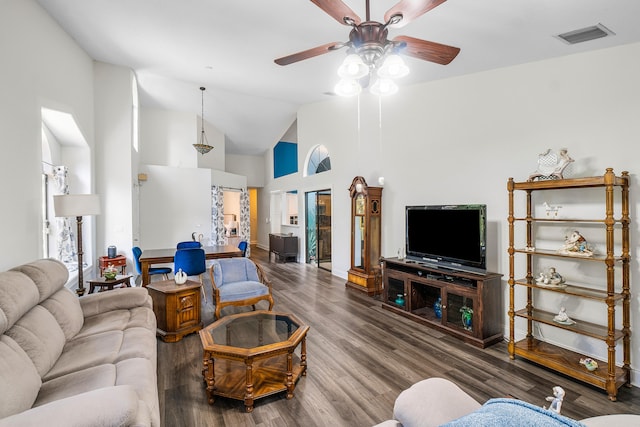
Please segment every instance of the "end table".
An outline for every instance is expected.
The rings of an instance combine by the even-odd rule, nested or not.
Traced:
[[[174,280],[166,280],[149,283],[146,287],[153,301],[153,308],[157,321],[157,334],[164,342],[178,342],[184,336],[202,329],[203,325],[201,321],[201,298],[200,283],[190,280],[181,285],[177,285]]]
[[[113,290],[115,285],[120,285],[123,287],[130,287],[130,279],[134,276],[128,275],[118,275],[113,279],[106,279],[105,277],[101,277],[89,280],[88,279],[89,287],[89,294],[93,293],[97,286],[99,292],[106,290]]]

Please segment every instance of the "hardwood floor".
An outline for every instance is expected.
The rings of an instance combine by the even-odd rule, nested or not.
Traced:
[[[483,350],[382,309],[379,301],[356,291],[346,289],[343,280],[323,270],[305,264],[270,262],[266,251],[252,247],[252,259],[261,264],[272,282],[276,311],[293,313],[310,326],[307,339],[308,375],[298,381],[293,399],[287,400],[284,393],[256,400],[253,413],[245,413],[243,402],[218,397],[213,405],[207,405],[205,387],[201,377],[202,353],[199,334],[190,334],[178,343],[164,343],[158,339],[158,383],[163,427],[191,426],[371,426],[392,417],[394,401],[400,392],[421,379],[437,376],[452,380],[478,401],[509,395],[541,406],[548,405],[544,397],[552,395],[552,386],[559,385],[567,391],[561,413],[579,419],[598,415],[620,413],[640,413],[640,389],[623,387],[619,393],[617,402],[610,402],[603,391],[562,376],[522,360],[510,361],[505,341]],[[206,282],[208,303],[204,305],[202,315],[205,325],[213,322],[213,310],[209,277],[207,272]],[[252,309],[230,307],[223,309],[223,315]],[[266,304],[260,303],[257,308],[267,308]]]

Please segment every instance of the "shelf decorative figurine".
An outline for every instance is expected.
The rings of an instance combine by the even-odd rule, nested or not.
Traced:
[[[579,363],[585,366],[587,370],[592,371],[596,370],[598,367],[598,363],[594,360],[590,358],[581,358]]]
[[[550,288],[562,288],[566,287],[565,281],[563,277],[558,273],[554,267],[550,267],[547,271],[539,273],[539,277],[535,279],[538,286]]]
[[[565,237],[565,242],[563,246],[557,251],[564,255],[576,256],[585,257],[591,257],[594,253],[592,248],[585,238],[581,235],[579,231],[575,230]]]
[[[539,154],[537,170],[529,176],[528,181],[541,180],[546,180],[563,179],[563,173],[565,169],[570,163],[574,161],[568,154],[568,150],[565,148],[561,148],[557,154],[550,149],[547,150],[543,153]]]
[[[553,318],[554,321],[560,324],[565,325],[572,325],[576,323],[575,321],[570,318],[566,312],[566,311],[565,307],[561,307],[558,314]]]

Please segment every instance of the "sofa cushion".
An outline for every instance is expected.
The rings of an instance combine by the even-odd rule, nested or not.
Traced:
[[[498,398],[487,401],[480,409],[444,425],[443,427],[491,427],[495,426],[506,427],[586,427],[583,423],[560,415],[553,411],[544,409],[540,407],[521,400],[504,398]]]
[[[3,333],[13,326],[22,316],[38,303],[39,299],[39,294],[37,288],[34,283],[29,277],[22,273],[17,271],[8,271],[4,272],[0,272],[0,332]]]
[[[68,289],[64,288],[59,290],[44,301],[42,301],[41,306],[45,307],[54,317],[60,326],[67,340],[75,336],[83,326],[84,318],[78,297]]]
[[[157,344],[154,336],[148,333],[148,329],[137,327],[122,330],[114,330],[86,336],[68,341],[60,357],[54,367],[42,378],[46,381],[77,371],[103,364],[113,364],[129,358],[145,358],[156,363]]]
[[[68,271],[64,264],[57,260],[53,259],[41,259],[36,261],[13,268],[11,271],[18,271],[28,276],[35,284],[39,293],[39,302],[43,301],[65,286],[68,279]]]
[[[15,414],[31,408],[37,397],[41,384],[41,380],[37,371],[30,358],[18,344],[12,339],[4,335],[0,336],[0,397],[0,419]]]
[[[59,324],[50,312],[40,305],[36,305],[27,313],[18,320],[6,333],[9,337],[13,338],[16,342],[27,354],[32,361],[41,377],[45,375],[57,361],[61,354],[65,343],[65,336]]]

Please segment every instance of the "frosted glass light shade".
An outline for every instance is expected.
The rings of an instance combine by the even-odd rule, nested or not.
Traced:
[[[342,79],[335,85],[334,91],[337,95],[345,97],[354,96],[360,93],[362,89],[360,85],[356,80],[350,79]]]
[[[381,67],[377,70],[377,75],[382,78],[391,79],[402,78],[409,74],[409,69],[403,60],[399,55],[393,54],[395,55],[389,55],[384,61]]]
[[[369,68],[362,60],[359,55],[355,54],[349,54],[345,59],[342,64],[338,69],[338,74],[341,78],[346,79],[357,79],[361,78],[365,76],[369,73]]]
[[[381,96],[391,95],[397,93],[399,89],[397,85],[393,80],[380,78],[370,87],[370,92],[376,95]]]
[[[73,217],[95,215],[100,215],[100,203],[99,196],[94,194],[72,194],[67,195],[54,195],[54,211],[56,217]]]

